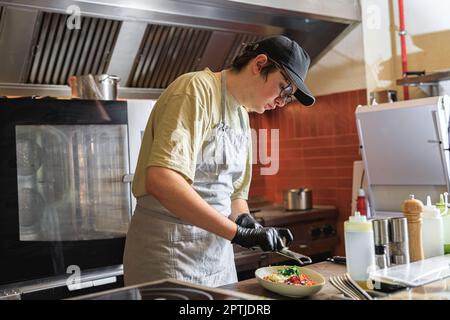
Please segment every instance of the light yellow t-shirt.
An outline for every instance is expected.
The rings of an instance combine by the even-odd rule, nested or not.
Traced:
[[[216,75],[207,68],[203,71],[188,73],[177,78],[162,94],[155,105],[152,111],[146,127],[140,150],[138,161],[132,186],[132,190],[135,197],[146,195],[145,186],[146,170],[148,166],[158,166],[168,168],[177,171],[191,184],[195,178],[195,174],[197,155],[201,150],[209,131],[221,121],[221,85],[220,76]],[[247,132],[250,130],[248,114],[244,107],[238,104],[232,95],[227,93],[225,119],[227,125],[234,129],[241,129],[238,109],[241,108],[242,113]],[[248,199],[248,193],[251,180],[251,141],[248,150],[242,150],[248,154],[245,169],[240,178],[233,183],[234,191],[230,199]]]

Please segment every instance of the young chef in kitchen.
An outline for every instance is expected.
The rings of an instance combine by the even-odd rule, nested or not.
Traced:
[[[314,104],[314,98],[304,83],[310,60],[308,54],[295,42],[284,36],[274,36],[245,46],[243,53],[234,60],[231,68],[214,73],[208,69],[181,75],[163,92],[153,109],[144,134],[132,187],[137,203],[127,236],[124,255],[124,273],[125,285],[132,285],[165,278],[173,278],[209,286],[220,286],[237,281],[232,243],[248,248],[258,247],[265,251],[278,251],[294,239],[289,229],[263,227],[250,216],[247,200],[251,177],[252,152],[248,112],[262,113],[266,110],[282,107],[295,98],[305,106]]]

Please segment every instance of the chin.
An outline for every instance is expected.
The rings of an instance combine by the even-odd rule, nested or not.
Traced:
[[[260,114],[264,113],[265,109],[264,107],[260,107],[252,106],[254,107],[246,108],[247,109],[249,113],[256,113]]]

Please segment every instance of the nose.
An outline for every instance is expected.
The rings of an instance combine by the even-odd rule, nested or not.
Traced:
[[[280,97],[279,95],[278,97],[276,97],[274,101],[274,105],[277,107],[284,107],[286,105],[286,101],[285,99]]]

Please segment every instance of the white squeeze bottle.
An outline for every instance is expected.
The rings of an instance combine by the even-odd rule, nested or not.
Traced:
[[[450,213],[448,209],[448,193],[446,192],[444,193],[445,201],[445,210],[441,211],[443,223],[443,228],[444,248],[444,254],[446,254],[450,253]]]
[[[443,255],[444,253],[443,223],[443,222],[440,210],[434,205],[431,205],[431,200],[430,196],[427,196],[427,204],[423,207],[423,211],[422,216],[423,220],[422,241],[424,256],[425,259],[437,256]]]
[[[349,220],[344,222],[346,262],[347,271],[352,279],[365,288],[366,284],[370,271],[375,269],[375,260],[374,239],[372,223],[367,220],[366,216],[361,216],[357,210],[354,215],[349,217]]]

